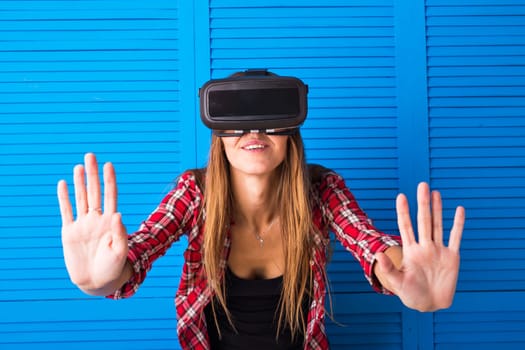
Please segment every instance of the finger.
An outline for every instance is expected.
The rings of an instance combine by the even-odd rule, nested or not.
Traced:
[[[432,232],[433,239],[435,244],[439,245],[443,245],[443,238],[442,205],[442,201],[440,193],[438,191],[434,191],[431,193],[432,205],[432,221],[433,225]]]
[[[427,183],[422,182],[418,185],[417,192],[417,198],[418,208],[417,212],[418,234],[418,239],[420,244],[424,244],[432,242],[432,218],[430,210],[430,194],[429,187]]]
[[[459,250],[463,232],[465,219],[465,209],[461,206],[456,208],[453,226],[451,230],[449,241],[449,248],[457,253]]]
[[[398,194],[396,201],[396,206],[398,227],[400,232],[401,238],[405,247],[416,242],[415,240],[414,233],[411,221],[408,203],[406,196],[403,194]]]
[[[95,155],[92,153],[87,153],[85,156],[85,164],[87,179],[87,198],[88,208],[94,209],[101,208],[100,179],[99,180],[98,166]]]
[[[59,180],[57,187],[57,193],[62,222],[63,227],[64,226],[73,222],[73,214],[68,192],[67,185],[64,180]]]
[[[86,189],[85,180],[84,165],[78,165],[74,167],[74,180],[75,198],[77,215],[78,217],[82,216],[86,214],[88,209]]]
[[[106,163],[103,168],[104,180],[104,211],[110,213],[115,213],[117,209],[117,193],[116,178],[114,168],[111,163]]]

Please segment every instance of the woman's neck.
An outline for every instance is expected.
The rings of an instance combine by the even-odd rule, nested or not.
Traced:
[[[277,213],[275,183],[272,175],[256,175],[232,174],[232,183],[234,199],[235,213],[234,221],[238,222],[241,221],[251,226],[263,226],[274,219]]]

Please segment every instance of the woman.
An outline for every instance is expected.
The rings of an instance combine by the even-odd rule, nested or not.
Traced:
[[[427,183],[418,186],[418,243],[413,232],[406,196],[399,194],[396,204],[401,239],[377,231],[361,210],[340,176],[321,166],[306,166],[302,138],[297,128],[287,135],[258,132],[249,132],[232,137],[213,135],[207,168],[185,172],[179,178],[176,186],[134,234],[128,236],[117,211],[117,189],[114,169],[111,163],[104,164],[104,212],[96,159],[93,154],[85,155],[85,164],[74,167],[74,179],[77,216],[75,221],[64,180],[58,183],[58,195],[63,224],[62,237],[66,265],[72,281],[85,293],[116,298],[129,297],[135,292],[154,262],[183,234],[188,235],[188,246],[184,254],[185,262],[176,299],[179,340],[183,349],[225,349],[249,347],[255,349],[325,349],[329,347],[324,330],[328,231],[332,231],[344,247],[351,252],[361,265],[367,278],[376,290],[397,295],[406,306],[421,311],[431,311],[449,307],[453,301],[459,266],[459,249],[464,220],[464,208],[457,207],[448,247],[443,244],[441,197],[437,191],[430,193]]]

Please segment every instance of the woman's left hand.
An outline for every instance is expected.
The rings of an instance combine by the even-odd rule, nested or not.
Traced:
[[[450,307],[455,293],[460,263],[459,250],[465,218],[465,211],[463,207],[457,207],[447,247],[443,241],[442,204],[440,193],[436,191],[430,192],[428,184],[420,183],[417,190],[418,213],[417,211],[418,242],[415,237],[406,196],[402,194],[398,195],[396,202],[398,224],[403,245],[401,249],[389,249],[384,253],[378,253],[374,272],[383,286],[398,296],[406,306],[421,311],[433,311]]]

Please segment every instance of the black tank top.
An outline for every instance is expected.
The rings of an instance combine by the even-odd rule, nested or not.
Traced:
[[[278,312],[279,300],[282,287],[282,276],[271,279],[258,279],[252,280],[242,279],[236,276],[227,267],[225,276],[226,290],[226,300],[237,334],[232,328],[220,305],[216,304],[217,318],[222,337],[220,340],[213,316],[211,303],[205,307],[205,315],[212,350],[229,350],[238,349],[261,350],[276,349],[296,350],[303,349],[304,336],[302,334],[295,337],[293,343],[290,330],[286,326],[277,339]],[[303,308],[306,317],[309,303],[305,302]]]

